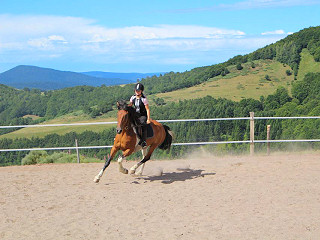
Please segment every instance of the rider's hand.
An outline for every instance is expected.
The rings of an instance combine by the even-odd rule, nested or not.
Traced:
[[[148,124],[152,123],[151,122],[148,118],[147,123]]]

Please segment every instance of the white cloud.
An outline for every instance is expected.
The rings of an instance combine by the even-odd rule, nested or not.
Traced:
[[[121,28],[110,29],[106,28],[102,28],[93,35],[87,42],[107,42],[113,40],[144,40],[159,39],[190,38],[217,38],[229,36],[242,36],[246,34],[242,31],[236,30],[221,29],[208,27],[187,25],[161,25],[153,27],[137,26]]]
[[[261,35],[284,35],[285,34],[284,30],[276,30],[274,31],[270,31],[261,33]]]
[[[10,61],[20,60],[15,64],[23,64],[25,60],[29,62],[34,59],[39,61],[53,58],[77,62],[86,61],[95,62],[99,61],[105,64],[120,63],[134,63],[138,61],[165,63],[176,62],[172,59],[183,59],[182,63],[200,61],[206,53],[212,56],[222,51],[230,53],[230,57],[239,54],[250,52],[280,39],[284,35],[270,35],[266,33],[261,36],[251,37],[246,35],[243,31],[235,29],[225,29],[193,25],[161,25],[148,27],[144,26],[132,26],[120,28],[110,28],[98,25],[90,19],[54,16],[28,16],[0,15],[0,51],[10,57],[5,60]],[[196,54],[199,58],[195,58]]]
[[[67,42],[63,36],[53,35],[52,35],[48,37],[48,40],[53,41],[62,42],[63,43],[67,43]]]
[[[28,45],[32,47],[38,48],[42,50],[57,50],[60,48],[62,43],[63,45],[68,43],[63,36],[53,35],[51,35],[51,36],[39,38],[31,39],[28,41]]]
[[[0,35],[4,46],[9,46],[13,47],[17,44],[26,49],[37,48],[44,50],[52,51],[56,49],[61,49],[62,46],[69,50],[82,49],[94,49],[103,53],[110,50],[115,51],[123,49],[130,50],[150,49],[150,45],[156,48],[158,44],[172,48],[188,45],[188,48],[199,48],[200,39],[229,39],[242,37],[246,34],[239,30],[214,28],[210,27],[191,25],[160,25],[151,27],[141,26],[135,26],[120,28],[109,28],[97,25],[93,20],[80,18],[52,16],[26,16],[0,15],[1,28],[0,29]]]

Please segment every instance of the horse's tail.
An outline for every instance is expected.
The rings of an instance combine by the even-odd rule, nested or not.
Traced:
[[[162,144],[157,147],[163,150],[170,150],[171,145],[174,138],[174,134],[173,133],[169,127],[165,125],[163,125],[164,129],[166,134],[165,139]]]

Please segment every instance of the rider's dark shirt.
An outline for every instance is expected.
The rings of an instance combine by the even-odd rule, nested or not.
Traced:
[[[132,106],[135,107],[136,111],[137,112],[141,114],[141,116],[146,116],[147,118],[147,112],[145,106],[146,104],[147,106],[148,102],[147,98],[143,95],[138,99],[135,94],[130,98],[130,102],[134,105]]]

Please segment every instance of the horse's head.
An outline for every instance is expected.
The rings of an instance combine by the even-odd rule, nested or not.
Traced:
[[[122,100],[117,102],[118,113],[117,118],[117,126],[116,130],[119,135],[123,130],[123,129],[127,130],[130,126],[129,109],[129,107],[125,101]]]

